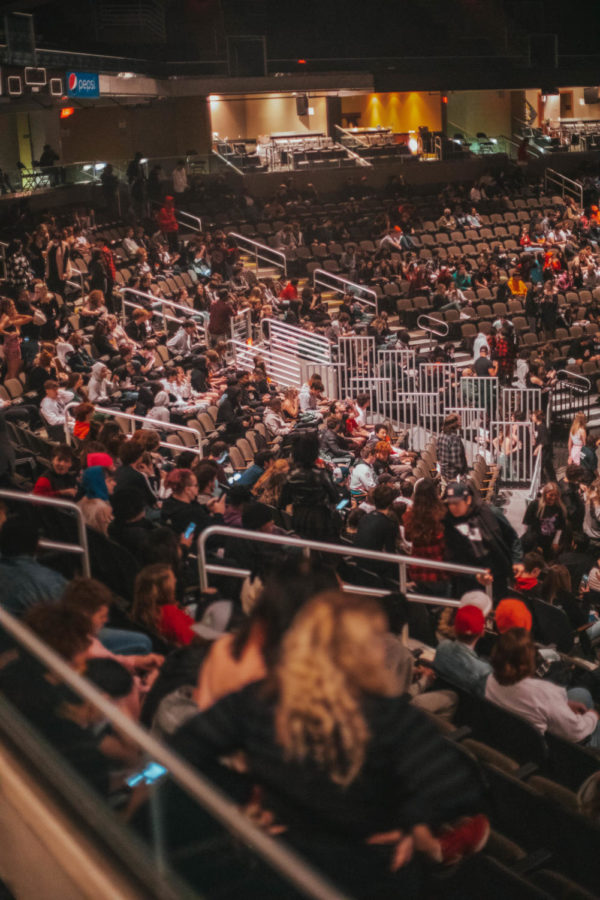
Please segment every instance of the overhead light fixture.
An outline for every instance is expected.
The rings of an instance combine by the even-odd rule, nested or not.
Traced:
[[[118,78],[127,79],[136,78],[135,73],[131,72],[119,72],[117,76]]]
[[[75,108],[71,107],[65,107],[60,110],[60,119],[64,119],[68,118],[74,114],[75,110]]]

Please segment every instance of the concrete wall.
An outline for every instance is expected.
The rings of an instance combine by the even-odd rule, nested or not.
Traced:
[[[511,91],[464,91],[462,92],[449,92],[447,108],[448,122],[448,132],[450,136],[457,132],[466,132],[473,135],[480,131],[484,132],[489,136],[495,136],[501,134],[511,136]]]
[[[421,126],[427,126],[430,131],[439,131],[441,127],[441,98],[438,92],[389,92],[342,97],[342,115],[360,112],[359,127],[374,127],[378,125],[391,128],[396,132],[403,133],[416,130]]]
[[[260,135],[267,135],[277,132],[327,131],[327,118],[326,97],[309,97],[309,105],[314,111],[313,115],[298,117],[296,109],[296,97],[281,97],[255,99],[247,98],[234,100],[218,99],[210,99],[211,130],[222,138],[236,139],[241,138],[256,138]]]
[[[210,146],[210,122],[206,97],[183,97],[147,106],[125,107],[92,107],[78,110],[70,117],[60,121],[60,136],[62,148],[62,162],[66,163],[90,160],[117,159],[129,159],[138,150],[148,157],[163,157],[184,155],[188,150],[195,150],[200,153],[208,153]]]

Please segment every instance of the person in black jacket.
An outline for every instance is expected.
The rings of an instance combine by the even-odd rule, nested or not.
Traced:
[[[174,749],[208,776],[225,785],[238,801],[248,802],[254,784],[262,790],[264,806],[286,827],[284,840],[303,852],[357,898],[390,896],[413,898],[424,895],[419,884],[422,861],[410,860],[415,849],[439,863],[446,863],[483,847],[489,832],[477,765],[441,736],[425,714],[411,706],[406,696],[398,696],[394,676],[385,667],[384,635],[389,628],[384,611],[378,601],[329,591],[315,596],[298,612],[283,639],[277,665],[266,669],[267,677],[218,700],[214,706],[187,720],[171,739]],[[218,759],[240,749],[245,751],[249,774],[239,775],[219,765]],[[440,830],[465,814],[474,818],[445,834]],[[386,843],[392,847],[392,863],[383,851]]]
[[[332,541],[336,541],[339,533],[335,520],[334,507],[339,498],[336,488],[326,469],[317,464],[318,454],[318,440],[316,431],[308,434],[301,434],[296,437],[292,451],[294,466],[282,490],[279,507],[292,506],[293,527],[297,534],[310,539]]]
[[[443,521],[448,557],[450,561],[489,570],[493,578],[493,594],[498,599],[504,597],[513,572],[513,567],[519,560],[514,558],[519,542],[515,531],[505,518],[495,513],[493,508],[477,499],[470,485],[458,481],[448,485],[446,496],[448,511]],[[459,576],[454,580],[458,596],[479,586],[477,580],[468,576]]]

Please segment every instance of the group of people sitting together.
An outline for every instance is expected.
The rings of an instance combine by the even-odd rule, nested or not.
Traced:
[[[594,749],[600,748],[595,645],[600,638],[600,495],[595,442],[580,415],[570,429],[568,466],[558,484],[543,411],[534,414],[534,451],[542,454],[544,477],[540,494],[527,508],[520,537],[499,508],[483,501],[469,474],[456,416],[437,439],[437,465],[430,466],[387,421],[371,421],[369,393],[329,398],[319,375],[311,375],[299,389],[277,385],[256,351],[253,370],[238,368],[228,349],[232,317],[247,307],[258,334],[267,316],[324,333],[334,347],[341,334],[364,330],[379,342],[411,340],[406,328],[389,325],[395,308],[372,319],[352,294],[334,314],[313,288],[299,289],[299,279],[261,280],[243,264],[238,247],[218,229],[185,243],[177,240],[167,202],[154,239],[147,228],[128,229],[117,252],[85,216],[69,223],[46,216],[31,233],[15,232],[0,311],[5,376],[0,401],[0,486],[75,503],[87,529],[91,577],[79,576],[74,556],[43,547],[47,536],[74,543],[71,514],[37,504],[0,502],[0,604],[116,704],[224,788],[245,811],[260,809],[286,840],[357,897],[430,896],[432,878],[484,848],[490,831],[487,789],[477,762],[445,736],[462,692],[473,693],[523,717],[539,730]],[[393,204],[376,266],[392,265],[414,291],[468,308],[463,291],[491,285],[536,304],[535,325],[545,302],[555,305],[560,272],[591,288],[596,266],[593,222],[566,205],[559,218],[532,222],[509,281],[498,274],[500,261],[487,256],[478,268],[414,262],[415,211],[409,203]],[[126,787],[143,760],[129,739],[3,634],[0,690],[133,826],[146,833],[148,786]],[[47,441],[48,460],[21,464],[13,443],[20,427]],[[503,316],[481,357],[495,358],[516,341],[511,321]],[[314,550],[311,557],[284,544],[289,536],[334,545],[340,553]],[[128,309],[117,300],[118,272],[134,262],[127,286],[138,292]],[[180,827],[182,843],[208,822],[187,807]],[[87,264],[88,289],[82,298],[73,284],[78,257]],[[454,230],[455,205],[446,190],[440,228]],[[186,446],[168,443],[178,424],[200,434]],[[172,783],[163,801],[176,819],[182,798]],[[562,617],[559,647],[547,628],[548,610]],[[241,576],[206,574],[204,563],[240,570]],[[190,311],[182,317],[161,290],[168,279],[177,288],[170,301]],[[351,247],[343,264],[357,274],[363,264]],[[280,240],[302,246],[302,232],[284,229]],[[461,195],[470,205],[468,227],[476,228],[478,200]],[[131,435],[114,420],[118,414],[136,417]],[[566,664],[564,652],[586,658],[586,668]],[[272,203],[294,203],[292,186]],[[363,272],[358,280],[373,285],[381,273]],[[353,550],[388,554],[382,558],[354,555]],[[477,375],[494,372],[475,358]],[[279,534],[280,544],[252,539]],[[406,602],[409,591],[428,603]],[[551,378],[547,360],[539,379]]]

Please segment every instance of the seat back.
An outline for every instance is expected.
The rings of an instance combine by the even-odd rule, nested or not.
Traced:
[[[574,634],[568,618],[563,610],[541,600],[533,599],[532,604],[532,610],[534,617],[534,631],[538,640],[545,645],[554,645],[559,652],[567,653],[572,649],[574,641]]]

